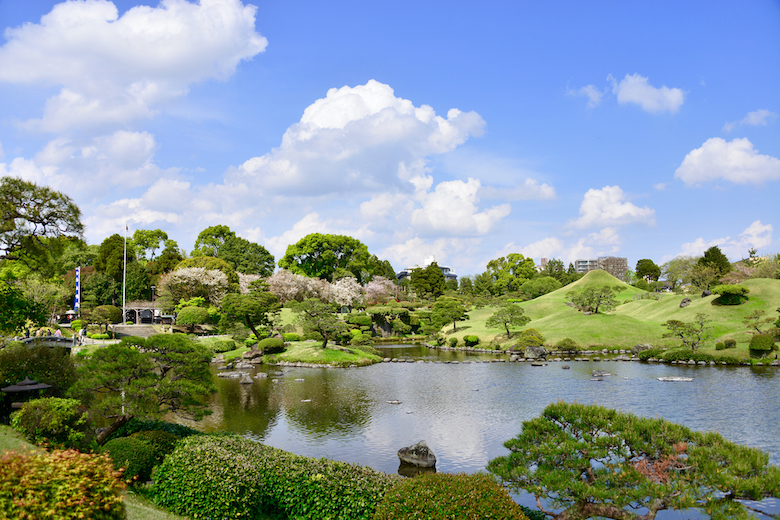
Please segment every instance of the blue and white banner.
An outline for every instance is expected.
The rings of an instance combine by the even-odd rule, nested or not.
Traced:
[[[77,267],[75,273],[75,291],[74,310],[77,311],[80,309],[80,267]]]

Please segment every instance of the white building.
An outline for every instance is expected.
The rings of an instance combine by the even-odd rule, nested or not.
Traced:
[[[429,266],[436,261],[434,256],[424,258],[424,266],[416,265],[405,269],[397,273],[397,278],[399,281],[411,277],[411,274],[414,269],[421,269]],[[445,278],[445,281],[453,280],[457,280],[457,276],[454,272],[452,268],[448,266],[438,265],[442,272]]]

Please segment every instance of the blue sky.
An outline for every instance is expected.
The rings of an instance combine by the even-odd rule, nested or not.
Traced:
[[[698,254],[718,244],[733,261],[746,256],[751,246],[766,254],[780,251],[777,234],[780,175],[780,2],[489,2],[254,2],[231,0],[138,2],[0,0],[0,175],[13,175],[51,186],[71,196],[83,211],[88,242],[97,243],[124,228],[163,229],[187,251],[203,228],[220,223],[267,248],[279,259],[289,244],[312,232],[352,234],[399,270],[432,255],[461,274],[479,273],[490,259],[513,252],[568,261],[606,255],[627,256],[630,267],[643,257],[660,263],[681,254]]]

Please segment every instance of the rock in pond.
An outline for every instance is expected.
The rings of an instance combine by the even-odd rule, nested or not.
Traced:
[[[414,466],[426,468],[431,468],[435,466],[436,462],[436,457],[425,441],[422,440],[412,446],[401,448],[398,452],[398,456],[401,461]]]
[[[245,373],[241,378],[239,382],[241,384],[253,384],[254,380],[252,378],[249,374]]]

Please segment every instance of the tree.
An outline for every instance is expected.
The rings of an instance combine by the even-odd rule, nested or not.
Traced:
[[[161,244],[168,240],[168,234],[160,229],[150,230],[137,229],[134,233],[132,239],[135,248],[141,257],[148,260],[154,260],[156,250],[159,249]],[[147,259],[147,252],[149,253],[149,257]]]
[[[440,268],[436,262],[433,262],[425,268],[417,268],[412,270],[410,282],[411,286],[420,297],[425,297],[436,298],[442,295],[445,289],[445,278]]]
[[[323,339],[321,347],[326,348],[328,341],[337,337],[347,328],[346,324],[340,320],[330,305],[323,302],[315,298],[307,298],[293,307],[293,311],[297,314],[297,322],[302,325],[304,331],[315,332],[319,333]]]
[[[762,334],[767,332],[761,329],[766,325],[770,325],[775,320],[771,317],[766,317],[765,311],[761,310],[756,310],[744,318],[742,322],[747,326],[749,331],[754,334]]]
[[[703,266],[710,266],[715,268],[718,273],[718,277],[721,277],[731,271],[731,264],[727,257],[722,252],[718,246],[713,246],[706,250],[703,256],[698,261],[698,265]]]
[[[118,234],[114,234],[103,241],[100,246],[97,257],[94,264],[97,270],[104,273],[120,283],[122,282],[125,257],[125,242],[122,236]],[[127,243],[127,263],[135,261],[135,252],[132,243]]]
[[[708,290],[713,285],[717,282],[720,277],[720,273],[717,267],[711,264],[697,264],[692,267],[690,275],[690,283],[700,291]]]
[[[670,286],[672,290],[683,284],[690,283],[693,269],[699,259],[694,257],[681,255],[662,265],[662,276]]]
[[[752,518],[746,510],[752,506],[734,499],[760,499],[780,492],[780,468],[770,465],[768,455],[757,449],[735,444],[712,432],[698,432],[663,419],[644,418],[594,405],[558,402],[547,407],[539,417],[523,423],[521,433],[504,444],[511,454],[490,460],[487,468],[514,491],[524,490],[534,495],[541,511],[556,520],[567,520],[600,517],[621,520],[653,520],[659,511],[697,508],[714,518]]]
[[[228,277],[221,271],[215,269],[211,270],[199,267],[191,267],[187,268],[181,268],[160,277],[158,282],[161,299],[171,302],[171,307],[183,299],[188,300],[194,297],[202,297],[210,304],[218,304],[228,291]]]
[[[382,276],[376,276],[364,287],[366,301],[384,303],[396,296],[398,289],[397,285],[390,280]]]
[[[555,278],[550,276],[542,276],[531,279],[520,286],[519,291],[525,299],[533,299],[556,290],[562,287],[562,283]]]
[[[53,348],[45,345],[10,343],[0,350],[0,387],[12,385],[28,377],[43,383],[53,385],[48,394],[61,398],[76,380],[76,371],[73,358],[67,348]]]
[[[0,332],[14,333],[22,330],[29,321],[36,325],[45,323],[47,315],[46,308],[41,304],[27,298],[19,289],[0,280]]]
[[[457,298],[442,296],[436,300],[433,307],[432,314],[433,320],[444,325],[451,323],[453,324],[453,332],[457,332],[456,325],[457,321],[463,321],[468,319],[467,308],[465,304]]]
[[[349,236],[314,233],[306,236],[293,245],[289,245],[283,258],[279,260],[279,267],[290,270],[293,274],[300,274],[308,277],[325,279],[330,282],[345,276],[354,276],[361,285],[370,280],[374,273],[372,269],[376,267],[366,246],[358,240]]]
[[[182,334],[158,334],[145,339],[132,337],[97,350],[77,367],[78,380],[71,389],[71,394],[90,407],[92,411],[105,417],[136,416],[145,419],[160,419],[165,413],[174,413],[188,419],[199,419],[209,412],[208,403],[210,395],[215,392],[209,369],[210,355],[206,348]]]
[[[711,329],[706,325],[711,321],[705,314],[699,313],[695,316],[694,322],[686,323],[679,320],[669,320],[663,324],[669,331],[663,335],[664,338],[671,337],[679,338],[682,342],[683,346],[690,347],[694,352],[703,340],[708,339]]]
[[[712,294],[719,294],[718,303],[725,305],[739,305],[748,300],[747,294],[751,291],[748,287],[741,285],[718,285],[712,288]]]
[[[100,305],[114,305],[121,300],[121,293],[122,289],[121,284],[111,277],[104,273],[97,273],[93,272],[90,276],[85,276],[82,272],[82,300],[85,307],[92,307]]]
[[[597,314],[600,309],[606,311],[610,310],[618,304],[616,297],[617,293],[621,291],[622,287],[618,286],[612,287],[606,285],[600,288],[592,287],[586,288],[580,291],[571,291],[567,293],[572,302],[579,308],[583,310],[590,310],[593,314]]]
[[[507,335],[507,339],[511,338],[510,327],[522,327],[532,320],[524,315],[524,310],[518,304],[512,303],[506,303],[499,308],[486,322],[486,326],[490,328],[505,328]]]
[[[206,270],[218,270],[226,275],[228,283],[232,285],[235,284],[235,289],[238,289],[239,278],[232,266],[224,260],[215,257],[201,256],[182,260],[176,267],[175,270],[186,268],[202,268]]]
[[[179,311],[176,316],[176,324],[182,326],[186,326],[189,333],[193,333],[196,325],[204,324],[210,321],[210,315],[207,309],[199,306],[186,306]]]
[[[330,286],[330,301],[337,304],[342,307],[352,307],[361,303],[364,298],[363,287],[357,283],[356,279],[352,277],[345,277],[337,280]]]
[[[476,296],[480,296],[489,297],[497,293],[492,275],[486,271],[475,276],[473,282],[473,291]]]
[[[50,317],[54,316],[56,308],[69,293],[67,289],[60,280],[55,279],[51,280],[46,280],[36,274],[32,274],[16,282],[16,286],[30,302],[33,302],[38,305],[47,310]]]
[[[488,271],[493,278],[495,287],[498,294],[502,294],[509,291],[517,291],[521,285],[532,278],[536,273],[535,264],[532,258],[525,258],[522,254],[512,253],[504,257],[500,257],[488,262],[487,267]]]
[[[227,294],[222,302],[222,318],[220,323],[223,327],[228,327],[236,323],[241,323],[250,329],[258,340],[263,337],[256,328],[263,326],[272,327],[280,312],[281,306],[276,295],[268,291],[268,285],[256,280],[251,286],[250,291],[246,294]]]
[[[267,277],[273,274],[275,266],[275,260],[272,254],[263,246],[249,241],[240,237],[235,237],[228,240],[220,250],[219,257],[227,262],[238,272],[246,274],[256,274]]]
[[[635,271],[637,277],[645,279],[647,281],[657,281],[661,275],[661,268],[655,264],[651,259],[642,259],[637,262]]]
[[[110,305],[102,305],[95,308],[91,313],[89,317],[90,322],[100,325],[105,325],[106,331],[108,331],[108,325],[117,323],[122,321],[122,310],[116,306]]]
[[[83,229],[80,210],[69,197],[47,187],[41,187],[33,183],[12,177],[1,177],[0,182],[0,243],[0,260],[14,260],[20,258],[20,253],[24,250],[29,251],[42,248],[42,239],[46,237],[74,236],[81,237]]]

